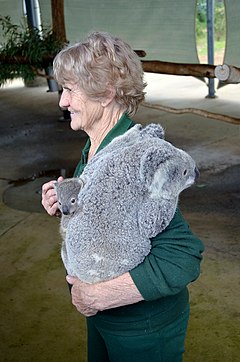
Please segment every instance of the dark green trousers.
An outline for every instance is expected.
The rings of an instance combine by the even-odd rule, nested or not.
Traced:
[[[99,315],[93,317],[87,318],[88,332],[88,362],[168,362],[178,362],[182,361],[184,350],[184,344],[189,316],[189,303],[176,315],[170,313],[171,316],[169,320],[169,313],[165,316],[161,313],[144,316],[132,317],[114,318],[105,318]]]

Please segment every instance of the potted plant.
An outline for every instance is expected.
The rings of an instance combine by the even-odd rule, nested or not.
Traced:
[[[63,42],[59,40],[51,29],[44,29],[40,30],[36,28],[30,28],[26,25],[18,25],[12,24],[10,17],[6,16],[7,17],[0,17],[0,26],[3,31],[3,36],[4,42],[0,46],[0,85],[4,84],[6,81],[18,78],[22,78],[26,81],[32,80],[37,76],[45,77],[48,81],[49,85],[54,85],[51,73],[52,62],[55,55],[63,48],[64,44]]]

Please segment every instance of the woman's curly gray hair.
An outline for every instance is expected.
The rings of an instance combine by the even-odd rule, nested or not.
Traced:
[[[53,62],[54,74],[56,81],[63,86],[67,83],[72,83],[76,84],[90,97],[95,100],[102,100],[107,97],[112,87],[116,90],[115,101],[129,114],[134,114],[137,110],[139,103],[143,101],[145,92],[143,91],[146,85],[143,79],[144,75],[141,63],[137,55],[129,45],[122,40],[107,33],[103,32],[94,32],[88,36],[86,40],[63,49],[58,53]]]

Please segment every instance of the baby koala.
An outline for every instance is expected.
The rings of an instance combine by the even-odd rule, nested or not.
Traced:
[[[78,199],[78,195],[84,184],[81,178],[70,178],[59,182],[55,182],[54,186],[56,193],[58,201],[58,205],[62,215],[61,218],[60,229],[60,233],[64,241],[65,239],[67,227],[70,219],[78,207],[77,201]]]

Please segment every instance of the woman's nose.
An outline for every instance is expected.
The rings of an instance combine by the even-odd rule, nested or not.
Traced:
[[[63,88],[63,90],[60,97],[59,103],[59,107],[62,108],[67,108],[69,105],[69,98],[67,93]]]

